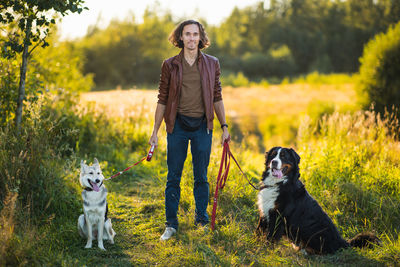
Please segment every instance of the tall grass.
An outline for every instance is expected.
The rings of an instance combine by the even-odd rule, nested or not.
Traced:
[[[181,183],[181,199],[179,210],[180,227],[176,237],[165,243],[160,243],[159,238],[164,228],[164,190],[167,176],[165,131],[160,130],[158,147],[151,162],[141,164],[115,179],[107,182],[109,210],[117,235],[115,245],[106,245],[106,253],[95,249],[83,250],[85,240],[79,237],[76,228],[76,220],[82,211],[78,184],[79,168],[78,163],[81,159],[91,162],[94,156],[98,158],[106,177],[137,161],[147,153],[147,143],[153,121],[143,113],[132,113],[125,109],[125,117],[114,116],[91,108],[62,108],[46,103],[47,108],[28,124],[20,140],[3,128],[0,137],[0,168],[4,193],[8,187],[11,192],[7,198],[3,197],[0,220],[5,225],[16,226],[0,228],[0,235],[5,236],[0,248],[1,258],[6,257],[8,264],[83,266],[179,265],[184,266],[213,265],[256,265],[305,265],[310,266],[329,265],[394,265],[399,261],[400,249],[399,233],[400,217],[399,181],[400,145],[389,129],[397,124],[388,117],[382,119],[374,112],[339,113],[328,104],[318,109],[307,110],[308,104],[302,105],[303,111],[311,114],[312,118],[301,116],[283,118],[277,115],[259,116],[254,126],[238,122],[233,134],[242,136],[240,142],[231,142],[231,150],[253,183],[258,182],[264,169],[264,154],[253,148],[264,142],[267,146],[294,144],[301,157],[301,180],[334,221],[345,238],[353,237],[356,233],[367,230],[374,231],[383,241],[383,246],[369,250],[347,250],[326,256],[307,256],[294,252],[287,240],[273,245],[255,234],[258,217],[256,202],[257,191],[253,190],[232,162],[227,184],[220,194],[215,232],[205,231],[194,226],[193,174],[190,152],[186,160]],[[220,143],[221,130],[216,126],[208,175],[210,190],[209,215],[211,212],[212,202],[222,149]],[[42,184],[43,189],[23,190],[33,182]],[[38,218],[31,222],[21,223],[21,218]],[[255,130],[260,134],[252,134],[251,127],[260,128]],[[268,138],[264,135],[277,126]],[[287,125],[295,125],[289,134]],[[33,251],[31,244],[39,248]],[[18,191],[18,200],[13,201]],[[25,217],[23,212],[32,212]],[[285,133],[281,139],[275,137]]]
[[[325,116],[320,122],[319,128],[311,124],[308,120],[304,120],[299,130],[298,136],[301,159],[301,179],[305,181],[307,188],[318,200],[338,225],[344,235],[349,238],[362,231],[373,231],[385,239],[390,247],[392,242],[397,242],[397,245],[393,247],[395,251],[400,252],[398,242],[400,227],[400,196],[398,192],[400,185],[400,144],[390,129],[397,126],[399,122],[393,121],[393,117],[388,114],[382,120],[380,115],[372,111],[360,112],[352,114],[345,114],[335,113],[330,116]],[[400,253],[396,254],[390,256],[398,260]]]
[[[12,193],[8,191],[4,199],[3,204],[3,208],[0,212],[0,259],[6,259],[10,249],[11,245],[11,240],[13,236],[15,224],[14,222],[15,208],[17,193]],[[5,261],[10,261],[9,259]]]
[[[0,203],[2,226],[0,232],[4,237],[0,245],[1,257],[2,264],[16,266],[42,261],[42,257],[34,248],[42,237],[43,231],[38,230],[43,226],[51,224],[55,221],[62,221],[65,217],[74,216],[74,210],[78,209],[79,204],[74,185],[64,178],[71,169],[73,159],[62,157],[71,149],[63,139],[73,133],[66,129],[59,131],[60,118],[55,118],[41,106],[46,102],[44,98],[27,108],[22,126],[22,130],[19,135],[15,133],[15,129],[11,124],[0,129]]]

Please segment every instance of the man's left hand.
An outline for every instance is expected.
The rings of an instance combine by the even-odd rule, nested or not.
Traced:
[[[221,144],[223,147],[225,140],[229,143],[230,141],[230,137],[227,127],[225,127],[224,126],[223,131],[221,139]]]

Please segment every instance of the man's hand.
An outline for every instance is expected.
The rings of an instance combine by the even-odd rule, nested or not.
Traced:
[[[223,127],[223,131],[221,139],[221,145],[223,146],[226,139],[229,144],[230,140],[230,136],[228,130],[228,128],[227,127]]]
[[[152,147],[154,145],[156,148],[158,144],[158,139],[157,134],[161,124],[165,110],[166,106],[162,104],[158,103],[156,109],[155,116],[155,120],[152,134],[150,140],[149,138],[149,143]]]
[[[149,143],[152,147],[153,145],[157,147],[158,143],[158,139],[156,131],[155,133],[154,131],[149,141]]]

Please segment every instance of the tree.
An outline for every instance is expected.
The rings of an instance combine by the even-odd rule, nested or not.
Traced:
[[[46,38],[49,34],[50,26],[56,23],[55,18],[60,15],[65,16],[70,12],[74,13],[76,12],[81,13],[85,7],[82,7],[84,0],[70,0],[68,1],[60,0],[0,0],[0,24],[15,25],[14,30],[8,33],[8,40],[3,43],[3,56],[9,59],[15,58],[16,54],[22,54],[21,60],[18,92],[17,107],[15,113],[15,122],[18,134],[20,131],[23,106],[23,101],[25,97],[25,83],[28,64],[28,60],[34,49],[40,45],[43,47],[50,45],[46,42]]]
[[[363,101],[364,108],[368,108],[373,102],[375,105],[375,109],[379,112],[383,114],[385,109],[389,110],[393,107],[398,108],[400,105],[400,75],[400,21],[397,24],[389,28],[387,32],[376,35],[375,38],[368,42],[364,49],[363,55],[360,59],[361,64],[360,69],[360,77],[358,83],[358,89]],[[397,108],[396,112],[397,118],[400,118],[400,112]]]

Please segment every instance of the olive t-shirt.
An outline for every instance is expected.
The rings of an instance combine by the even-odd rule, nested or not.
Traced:
[[[205,111],[202,93],[202,89],[200,73],[198,69],[197,58],[191,67],[183,56],[182,60],[183,74],[182,86],[180,96],[180,101],[178,107],[178,112],[183,115],[193,117],[200,117],[204,116]]]

